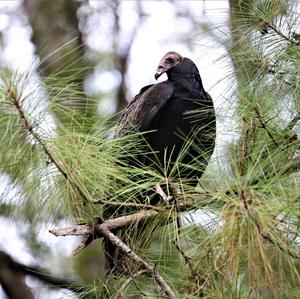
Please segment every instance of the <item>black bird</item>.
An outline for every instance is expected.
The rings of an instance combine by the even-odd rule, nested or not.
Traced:
[[[203,172],[214,149],[216,130],[214,106],[210,95],[204,90],[198,69],[192,60],[182,56],[176,52],[170,51],[164,55],[160,61],[155,74],[155,79],[159,78],[163,73],[167,74],[168,79],[159,83],[143,87],[125,109],[119,121],[119,128],[115,136],[123,136],[135,130],[142,132],[150,131],[144,135],[146,141],[153,151],[154,155],[139,156],[140,164],[147,166],[152,165],[157,169],[165,169],[168,164],[168,175],[189,179],[193,184],[197,183]],[[106,249],[108,265],[112,269],[116,262],[115,246],[106,240]],[[172,173],[172,167],[176,161],[178,173]],[[163,171],[164,176],[167,171]]]
[[[141,157],[143,164],[148,164],[155,161],[161,169],[164,168],[166,163],[174,163],[178,158],[183,146],[184,146],[188,140],[190,144],[187,150],[185,145],[185,153],[180,161],[182,165],[188,165],[196,160],[203,161],[205,155],[206,162],[214,148],[215,136],[216,129],[215,122],[215,116],[213,102],[209,94],[204,90],[198,69],[191,59],[186,58],[175,52],[172,51],[165,54],[160,61],[155,74],[155,79],[157,79],[164,73],[168,75],[168,80],[155,84],[143,87],[140,92],[129,104],[125,109],[119,121],[120,129],[117,133],[118,137],[128,133],[134,128],[142,132],[150,131],[145,137],[147,142],[156,154],[156,158],[146,159],[146,157]],[[199,178],[206,167],[202,167],[188,174],[188,179]],[[182,170],[183,174],[188,170]]]

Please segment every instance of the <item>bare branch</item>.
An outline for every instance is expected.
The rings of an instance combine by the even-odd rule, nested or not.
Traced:
[[[87,225],[75,225],[75,226],[64,228],[58,229],[60,228],[49,230],[49,232],[56,236],[71,236],[88,235],[93,233],[94,231],[92,228]]]
[[[155,267],[150,265],[140,257],[133,251],[121,240],[115,235],[110,231],[112,230],[119,229],[132,223],[138,221],[158,216],[158,212],[154,211],[147,211],[143,210],[139,212],[134,214],[119,217],[114,219],[110,219],[101,224],[97,225],[92,228],[87,225],[77,225],[72,227],[60,229],[54,229],[49,231],[56,236],[83,235],[86,235],[86,240],[90,241],[89,236],[94,236],[91,238],[98,238],[103,237],[108,239],[117,247],[128,257],[134,261],[139,264],[146,270],[152,273],[156,281],[170,299],[176,298],[175,294],[167,283],[159,273],[155,271]],[[76,253],[84,249],[85,245],[86,244],[82,244],[77,248]]]
[[[151,208],[151,210],[141,210],[135,213],[110,219],[104,221],[100,224],[97,224],[92,227],[86,224],[80,224],[65,228],[55,228],[48,231],[56,236],[72,236],[89,235],[93,235],[98,238],[104,237],[95,233],[96,230],[101,231],[101,228],[104,224],[110,230],[117,230],[127,226],[134,222],[138,222],[144,220],[154,218],[159,215],[159,212],[164,212],[165,209],[152,206],[146,204],[147,208]],[[196,204],[190,203],[186,203],[180,204],[178,200],[177,210],[181,212],[186,211],[197,208],[197,203],[199,206],[199,198]],[[112,205],[122,206],[124,203],[113,202]],[[131,205],[127,205],[135,207],[135,202]],[[137,204],[138,207],[142,207],[145,205],[141,205]],[[205,194],[204,198],[207,198],[207,194]],[[169,206],[168,212],[170,212],[170,208]],[[111,204],[111,201],[106,203]]]
[[[176,295],[175,294],[168,284],[155,268],[156,267],[149,264],[144,260],[140,257],[132,250],[121,240],[111,232],[105,224],[102,224],[101,230],[100,231],[103,236],[108,239],[117,247],[128,257],[130,258],[134,261],[139,264],[146,270],[152,273],[157,283],[162,289],[165,293],[169,299],[176,299]]]
[[[108,204],[106,205],[121,207],[121,206],[128,207],[144,209],[151,210],[160,211],[164,211],[164,209],[160,207],[151,205],[149,204],[145,204],[129,202],[118,202],[107,200],[102,199],[98,199],[92,203],[97,204]]]
[[[155,211],[147,211],[143,210],[136,213],[119,217],[105,221],[105,222],[97,227],[101,229],[101,227],[104,225],[110,230],[118,229],[127,226],[132,223],[134,222],[138,222],[142,220],[153,218],[157,216],[159,212]]]
[[[104,223],[96,225],[92,227],[86,224],[81,224],[65,228],[55,228],[48,231],[52,234],[56,236],[71,236],[90,235],[94,235],[96,239],[104,236],[98,232],[101,232],[103,226],[107,227],[110,230],[120,229],[129,225],[134,222],[139,222],[139,221],[156,217],[159,213],[156,211],[149,211],[143,210],[136,213],[115,218],[107,220]]]
[[[131,282],[132,282],[138,277],[144,274],[148,273],[150,272],[146,269],[143,269],[131,275],[133,276],[129,277],[121,287],[116,295],[116,298],[119,299],[124,299],[125,297],[124,293],[126,289],[127,289]]]
[[[155,186],[155,191],[161,198],[164,202],[168,203],[172,198],[172,196],[170,196],[166,195],[162,188],[161,187],[159,183]]]

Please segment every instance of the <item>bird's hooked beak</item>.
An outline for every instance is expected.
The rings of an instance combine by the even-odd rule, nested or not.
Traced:
[[[173,65],[169,62],[168,58],[165,54],[165,56],[163,56],[159,63],[154,76],[156,80],[163,74],[169,70]]]
[[[156,72],[154,76],[156,80],[164,73],[168,70],[166,68],[163,64],[159,64],[159,66],[157,68]]]
[[[154,76],[156,80],[164,73],[167,72],[176,65],[182,61],[182,56],[176,52],[172,51],[170,51],[163,56],[158,65],[156,72]]]

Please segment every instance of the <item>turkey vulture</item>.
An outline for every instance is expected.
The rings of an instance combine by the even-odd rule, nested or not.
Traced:
[[[186,178],[195,184],[202,174],[209,159],[214,149],[215,137],[216,132],[215,117],[213,102],[209,94],[204,90],[198,69],[192,60],[182,56],[176,52],[170,51],[164,55],[160,61],[155,74],[155,79],[159,78],[163,73],[167,74],[168,80],[143,87],[125,109],[121,116],[116,136],[123,136],[135,130],[146,132],[144,136],[147,143],[152,149],[151,157],[147,154],[138,158],[141,165],[152,166],[159,170],[166,169],[166,163],[170,171],[169,176],[178,175],[182,178]],[[113,268],[117,262],[111,257],[116,257],[115,248],[110,242],[106,240],[106,248],[108,267]],[[177,174],[172,173],[172,166],[176,163]]]

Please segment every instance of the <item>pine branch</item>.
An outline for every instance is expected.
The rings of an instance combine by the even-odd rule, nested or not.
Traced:
[[[263,238],[279,248],[282,252],[287,254],[291,257],[295,259],[300,259],[300,253],[296,252],[293,252],[287,245],[282,242],[281,243],[277,241],[272,237],[262,232],[262,228],[260,226],[256,221],[255,223],[260,234]]]
[[[151,273],[155,279],[157,283],[162,289],[169,299],[176,299],[176,295],[175,294],[168,284],[156,269],[156,267],[151,265],[144,260],[140,257],[122,241],[116,236],[104,225],[105,226],[102,226],[101,232],[105,238],[109,239],[112,243],[122,251],[126,256],[130,258],[135,262],[141,265],[143,268]]]
[[[180,246],[179,243],[174,240],[172,242],[175,246],[176,248],[183,258],[185,262],[189,267],[191,271],[192,273],[193,271],[193,267],[191,261],[192,258],[186,254]]]
[[[257,117],[259,120],[263,129],[265,129],[268,135],[272,141],[275,146],[278,147],[279,145],[275,139],[274,138],[267,126],[261,115],[260,111],[259,111],[258,107],[254,107],[253,109],[257,116]]]
[[[267,73],[272,75],[276,78],[281,80],[286,84],[290,86],[293,84],[293,83],[285,79],[283,79],[283,75],[287,73],[285,72],[280,72],[270,68],[267,71]]]
[[[282,173],[284,176],[284,174],[288,174],[292,173],[297,172],[300,170],[300,158],[296,158],[292,160],[291,160],[284,169]]]
[[[123,206],[125,203],[125,206],[136,207],[142,208],[142,207],[146,206],[146,209],[141,210],[135,213],[106,220],[101,220],[101,224],[93,224],[93,226],[86,224],[78,224],[70,227],[62,228],[55,228],[48,231],[56,236],[67,236],[92,235],[96,238],[100,238],[104,236],[98,233],[101,229],[102,225],[106,225],[109,230],[118,230],[127,226],[133,223],[145,220],[149,220],[154,218],[162,214],[158,212],[170,212],[170,205],[164,209],[163,207],[157,207],[149,205],[130,203],[104,201],[100,200],[95,203],[99,203],[101,202],[118,206]],[[177,201],[177,212],[186,212],[195,209],[199,203],[200,199],[205,199],[209,196],[206,193],[202,198],[198,199],[197,204],[187,202],[185,203],[180,203],[179,198]]]
[[[176,200],[170,196],[168,196],[158,193],[156,187],[154,192],[161,196],[163,195],[164,197],[163,201],[159,206],[155,206],[150,204],[144,204],[132,202],[123,202],[114,201],[103,199],[96,199],[92,202],[95,204],[100,204],[119,207],[130,207],[142,210],[154,210],[158,212],[170,211],[170,205],[168,205],[168,201]],[[181,212],[185,211],[189,211],[198,208],[201,201],[208,198],[210,194],[206,194],[202,192],[196,192],[196,193],[192,195],[197,197],[195,198],[192,197],[190,200],[186,200],[183,203],[177,200],[177,206],[180,210]],[[168,199],[167,203],[166,201],[165,203],[164,199]],[[220,190],[218,191],[222,191],[224,190]]]
[[[253,215],[251,209],[250,210],[250,205],[252,201],[247,195],[244,189],[240,189],[240,198],[243,202],[244,204],[244,208],[247,213],[255,225],[261,237],[279,248],[282,252],[286,253],[290,256],[295,259],[300,259],[300,253],[296,252],[293,252],[284,242],[280,242],[276,240],[269,234],[263,233],[263,229],[259,223]]]
[[[276,27],[269,23],[268,24],[267,22],[266,27],[271,29],[272,30],[278,35],[290,43],[294,45],[299,45],[300,43],[300,42],[289,37],[284,34],[278,29]]]
[[[44,142],[37,133],[33,130],[33,126],[31,125],[29,120],[25,114],[25,113],[21,104],[21,98],[11,86],[7,91],[7,95],[12,101],[12,102],[17,110],[21,121],[24,128],[34,139],[41,147],[49,159],[56,167],[60,173],[64,176],[66,180],[68,180],[68,176],[66,172],[64,171],[60,165],[54,158],[52,154],[49,150]]]
[[[132,276],[128,278],[118,291],[115,297],[118,299],[125,299],[124,291],[125,293],[125,291],[132,282],[134,282],[135,279],[144,274],[150,273],[149,272],[147,269],[143,269],[131,275]],[[146,297],[146,296],[144,293],[143,295]]]
[[[74,235],[72,236],[87,235],[92,235],[96,238],[105,237],[101,233],[103,226],[107,227],[107,229],[112,230],[117,230],[125,227],[135,222],[138,222],[143,220],[155,218],[158,214],[158,212],[153,210],[153,211],[142,210],[136,213],[107,220],[100,224],[96,225],[92,227],[86,224],[81,224],[65,228],[56,228],[49,231],[51,233],[56,236],[69,236]]]
[[[137,213],[116,218],[108,220],[101,224],[91,227],[87,225],[78,225],[71,227],[60,229],[53,229],[48,231],[56,236],[65,236],[76,235],[93,236],[93,238],[98,238],[103,237],[109,240],[117,247],[128,257],[134,261],[142,266],[147,271],[152,274],[158,284],[164,291],[168,298],[172,299],[176,298],[175,294],[172,290],[168,284],[160,274],[156,271],[155,266],[153,266],[148,263],[140,257],[121,240],[115,235],[110,231],[112,230],[119,229],[132,223],[135,222],[154,217],[158,215],[158,211],[147,211],[143,210]]]
[[[40,134],[36,133],[27,116],[22,106],[22,101],[21,96],[17,92],[11,85],[6,92],[6,95],[10,98],[18,113],[21,124],[28,133],[37,143],[41,148],[48,158],[56,167],[59,172],[66,180],[79,194],[86,203],[90,201],[88,197],[84,192],[78,185],[63,168],[60,163],[56,159],[51,151],[46,144],[39,135]]]
[[[162,188],[161,187],[159,183],[155,186],[155,193],[159,195],[162,201],[166,203],[170,203],[169,202],[172,198],[172,196],[170,196],[166,195]]]
[[[97,204],[102,204],[111,206],[122,207],[130,207],[138,209],[156,210],[156,211],[160,212],[164,211],[164,209],[160,207],[151,205],[149,204],[134,203],[130,202],[118,202],[102,199],[98,199],[92,203]]]

